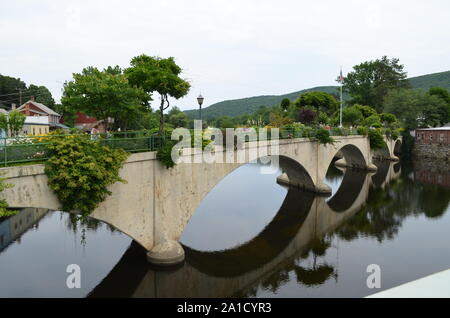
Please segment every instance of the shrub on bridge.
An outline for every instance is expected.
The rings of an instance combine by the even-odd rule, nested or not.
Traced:
[[[172,158],[171,154],[173,146],[178,142],[176,141],[170,140],[166,140],[163,145],[163,146],[158,149],[156,156],[157,160],[158,160],[168,169],[174,167],[176,163],[172,160]]]
[[[384,148],[385,144],[383,135],[379,129],[371,129],[368,131],[368,135],[370,142],[370,146],[372,150],[376,150]]]
[[[48,145],[49,160],[45,164],[45,171],[48,177],[48,183],[59,199],[65,211],[77,210],[81,212],[82,216],[87,216],[111,193],[107,187],[116,182],[127,182],[119,177],[119,171],[129,154],[121,149],[113,149],[91,140],[83,136],[72,136],[68,139],[67,136],[53,137]]]
[[[323,128],[318,128],[315,133],[315,139],[321,144],[325,144],[323,145],[330,144],[334,144],[335,141],[331,136],[329,131]]]
[[[367,136],[369,131],[368,127],[362,126],[358,126],[357,129],[357,133],[360,135]]]

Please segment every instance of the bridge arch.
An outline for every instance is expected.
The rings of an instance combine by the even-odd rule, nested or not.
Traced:
[[[395,142],[393,150],[393,154],[396,156],[399,156],[401,154],[402,148],[402,140],[398,139]]]
[[[362,150],[355,145],[351,144],[347,144],[337,149],[337,150],[329,162],[328,167],[332,162],[333,158],[340,152],[344,158],[336,162],[336,165],[345,167],[354,168],[365,170],[367,169],[368,163],[365,157],[362,152]]]

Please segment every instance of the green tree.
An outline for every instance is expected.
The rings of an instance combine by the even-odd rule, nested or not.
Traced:
[[[168,115],[168,119],[167,121],[175,128],[179,127],[183,127],[187,128],[189,123],[189,119],[187,115],[178,108],[179,107],[174,106],[169,112]]]
[[[64,124],[70,127],[74,127],[75,123],[76,116],[77,110],[73,107],[71,105],[65,104],[66,105],[60,104],[55,104],[55,106],[54,110],[61,115],[63,120],[64,120]]]
[[[24,93],[25,100],[29,100],[33,95],[35,98],[36,102],[41,103],[49,107],[54,110],[55,110],[55,102],[50,91],[44,86],[38,86],[31,84]]]
[[[184,96],[189,92],[190,84],[179,76],[182,70],[175,62],[173,57],[166,58],[152,57],[145,55],[135,56],[131,61],[131,67],[125,70],[125,72],[131,84],[141,88],[149,95],[158,92],[161,98],[159,110],[160,110],[160,128],[159,132],[162,136],[164,129],[164,110],[170,107],[169,97],[178,99]]]
[[[360,111],[364,118],[367,118],[371,116],[378,115],[377,111],[373,108],[369,106],[357,104],[354,104],[353,107],[354,107]]]
[[[23,103],[31,99],[32,96],[34,96],[37,102],[42,103],[51,108],[54,109],[55,105],[55,102],[50,91],[44,86],[39,86],[31,84],[27,89],[26,83],[17,78],[0,75],[0,104],[4,104],[2,105],[9,108],[13,104],[20,106],[22,100],[22,104]]]
[[[380,128],[382,127],[380,115],[376,114],[368,117],[363,120],[363,125],[369,127]]]
[[[7,135],[9,127],[8,124],[8,116],[6,114],[2,113],[0,113],[0,129],[3,129]]]
[[[9,113],[8,117],[8,124],[10,132],[12,136],[17,136],[22,129],[24,125],[26,116],[23,114],[17,111],[13,111]]]
[[[429,126],[434,127],[440,126],[446,123],[448,118],[447,107],[448,106],[444,100],[439,97],[435,95],[431,95],[428,93],[421,93],[418,106],[421,111],[422,117],[422,121],[418,123],[420,126],[429,127]]]
[[[323,112],[328,115],[333,114],[337,109],[339,104],[337,100],[333,96],[329,94],[324,92],[314,91],[315,92],[310,92],[302,94],[294,103],[297,108],[307,108],[315,110],[317,112]]]
[[[441,99],[445,102],[439,110],[440,116],[440,120],[443,124],[444,123],[450,122],[450,95],[449,91],[444,88],[438,87],[434,87],[430,89],[428,93],[432,96],[435,96],[440,98]]]
[[[425,127],[442,125],[445,121],[442,115],[442,109],[444,109],[446,104],[442,98],[419,90],[403,89],[396,89],[389,92],[386,97],[384,103],[384,112],[393,114],[400,120],[405,128],[409,130],[412,130],[418,127]]]
[[[100,71],[94,67],[87,67],[80,73],[73,74],[73,80],[64,85],[64,91],[61,100],[63,106],[75,111],[79,111],[96,118],[107,122],[110,117],[122,123],[122,129],[126,130],[130,118],[139,112],[143,107],[143,102],[146,98],[145,92],[139,88],[130,86],[127,77],[121,72],[117,72],[118,68],[110,68]]]
[[[219,128],[234,128],[235,126],[234,119],[228,116],[223,116],[215,120],[215,126]]]
[[[359,125],[364,119],[364,117],[361,112],[358,108],[354,106],[350,106],[343,109],[342,114],[342,121],[344,125],[352,126]]]
[[[14,78],[9,76],[5,76],[0,74],[0,104],[6,107],[10,107],[13,103],[20,106],[20,97],[19,90],[26,91],[26,84],[18,78]]]
[[[419,108],[420,93],[418,91],[407,89],[394,89],[389,92],[386,96],[383,105],[383,109],[385,113],[390,113],[394,115],[401,121],[403,125],[406,129],[410,130],[414,129],[418,127],[418,123],[421,112]]]
[[[293,122],[292,119],[287,116],[282,112],[278,111],[274,112],[273,111],[270,115],[270,126],[277,127],[281,127],[285,125],[289,124]]]
[[[325,125],[330,123],[330,119],[327,115],[327,114],[323,112],[319,112],[318,118],[318,122],[321,124]]]
[[[344,81],[343,87],[345,91],[349,93],[352,97],[351,103],[357,103],[372,106],[380,113],[383,108],[383,101],[389,90],[399,88],[409,88],[409,83],[407,80],[407,74],[404,70],[404,66],[399,63],[399,59],[394,58],[390,59],[385,56],[374,61],[370,61],[362,63],[353,67],[353,71],[348,74]]]
[[[280,104],[280,107],[285,111],[287,111],[291,103],[289,99],[287,98],[283,98]]]
[[[398,121],[395,115],[388,113],[381,113],[380,116],[381,121],[384,123],[388,124],[392,124]]]

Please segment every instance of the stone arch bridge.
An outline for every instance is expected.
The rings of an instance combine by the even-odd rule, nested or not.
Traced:
[[[294,187],[302,188],[317,194],[329,194],[332,190],[323,182],[328,168],[336,156],[342,156],[341,165],[374,172],[376,167],[372,162],[373,157],[380,157],[391,160],[399,160],[396,156],[401,140],[387,140],[385,149],[375,152],[371,150],[368,138],[363,136],[334,137],[337,142],[333,145],[323,145],[305,138],[280,140],[277,148],[266,147],[270,141],[245,143],[242,148],[234,151],[233,157],[245,158],[238,163],[206,163],[202,161],[202,153],[198,151],[191,152],[186,149],[181,156],[189,157],[191,163],[181,163],[170,169],[166,169],[156,158],[156,152],[131,154],[120,173],[128,183],[117,183],[109,187],[112,193],[90,216],[109,224],[131,237],[148,251],[147,257],[150,262],[160,265],[168,265],[178,263],[184,260],[184,249],[178,242],[185,227],[205,196],[225,177],[237,168],[249,162],[253,162],[263,156],[276,156],[284,173],[278,178],[279,182]],[[30,207],[59,210],[61,206],[56,196],[48,186],[43,164],[2,168],[6,178],[14,187],[3,192],[1,197],[6,199],[11,207],[24,208]],[[226,157],[230,154],[217,147],[215,154],[223,157],[222,162],[227,162]]]

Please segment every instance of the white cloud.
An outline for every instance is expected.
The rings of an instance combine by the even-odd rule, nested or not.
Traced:
[[[450,3],[444,0],[414,1],[387,0],[377,1],[277,1],[257,0],[129,1],[83,1],[61,2],[44,0],[40,1],[13,1],[0,3],[0,36],[2,43],[0,54],[1,73],[22,78],[28,83],[46,85],[57,98],[61,95],[61,82],[71,79],[71,73],[78,72],[85,66],[94,65],[100,67],[117,64],[125,68],[133,56],[144,53],[149,55],[174,56],[193,86],[190,95],[176,103],[184,109],[197,107],[195,98],[200,91],[206,97],[205,106],[222,100],[264,94],[279,94],[319,85],[333,85],[341,64],[347,72],[357,63],[385,55],[398,57],[412,76],[450,69],[450,48],[447,15]]]

